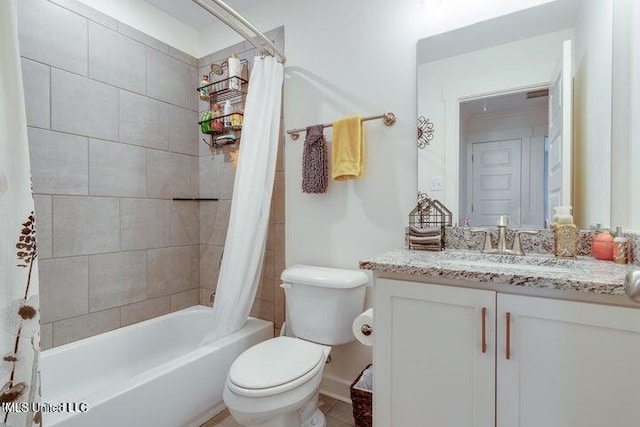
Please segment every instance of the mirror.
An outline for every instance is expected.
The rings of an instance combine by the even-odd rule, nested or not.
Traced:
[[[611,167],[611,136],[613,29],[613,0],[558,0],[449,32],[419,40],[417,45],[418,107],[419,126],[424,125],[423,143],[418,142],[418,190],[442,202],[453,212],[454,222],[476,226],[495,225],[498,215],[508,215],[513,228],[542,228],[549,223],[553,206],[572,205],[576,225],[584,228],[597,223],[608,225],[610,221]]]

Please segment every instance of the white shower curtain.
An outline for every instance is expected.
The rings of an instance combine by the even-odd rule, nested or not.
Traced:
[[[34,208],[31,192],[30,169],[25,110],[17,32],[17,0],[1,0],[0,5],[0,403],[28,403],[26,411],[9,410],[6,406],[0,407],[0,425],[15,427],[41,425],[41,413],[32,411],[40,400],[38,358],[39,352],[39,315]]]
[[[256,57],[251,75],[245,110],[245,114],[228,229],[213,309],[214,324],[212,332],[205,339],[206,343],[230,334],[242,328],[250,312],[260,279],[270,212],[270,208],[275,172],[281,113],[281,95],[283,79],[283,66],[273,57]]]

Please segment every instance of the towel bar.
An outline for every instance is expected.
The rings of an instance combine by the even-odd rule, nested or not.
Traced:
[[[367,121],[379,119],[382,119],[384,124],[387,126],[393,126],[396,122],[396,117],[394,113],[390,112],[384,114],[368,117],[363,118],[362,121]],[[300,137],[300,132],[305,132],[307,128],[300,128],[296,129],[287,130],[287,134],[289,134],[292,140],[296,140]],[[323,128],[332,127],[332,124],[322,124]]]

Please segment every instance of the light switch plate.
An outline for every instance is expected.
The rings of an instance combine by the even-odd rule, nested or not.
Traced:
[[[429,184],[429,190],[434,191],[442,191],[443,189],[443,178],[442,176],[438,176],[430,179]]]

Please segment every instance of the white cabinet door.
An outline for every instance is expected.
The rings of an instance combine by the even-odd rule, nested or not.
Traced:
[[[374,319],[374,427],[495,427],[495,292],[383,279],[378,279],[375,284]]]
[[[497,427],[635,427],[639,425],[638,404],[640,397],[640,310],[636,309],[518,296],[498,294],[497,343]],[[510,341],[510,354],[507,360],[507,337]],[[506,322],[510,313],[510,323]],[[510,330],[507,336],[507,324]]]

